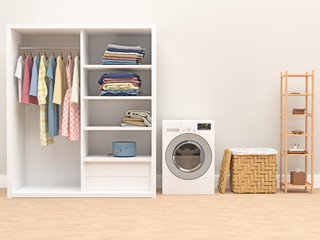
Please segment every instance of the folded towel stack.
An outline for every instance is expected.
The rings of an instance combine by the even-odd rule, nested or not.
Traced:
[[[137,65],[141,64],[141,61],[144,56],[145,52],[145,49],[141,48],[141,46],[126,46],[122,45],[108,44],[107,49],[104,54],[102,58],[102,64],[105,65]]]
[[[122,73],[115,73],[103,74],[97,83],[101,85],[98,90],[101,91],[100,96],[136,96],[139,94],[141,85],[142,85],[141,80],[139,75],[131,72],[126,72]]]
[[[130,126],[135,126],[146,127],[144,126],[150,127],[152,126],[152,122],[151,115],[150,111],[140,110],[130,110],[126,112],[126,116],[122,121],[121,126],[125,127]]]

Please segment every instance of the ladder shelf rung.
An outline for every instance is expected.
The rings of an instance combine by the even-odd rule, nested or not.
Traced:
[[[312,77],[312,74],[290,74],[286,75],[282,75],[282,79],[283,78],[287,77],[285,76],[290,77]]]

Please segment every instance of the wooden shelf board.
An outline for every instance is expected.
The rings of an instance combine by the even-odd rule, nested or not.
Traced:
[[[286,94],[289,96],[312,96],[312,94]],[[282,96],[287,96],[284,94],[282,94]]]
[[[311,153],[297,154],[292,154],[288,153],[287,155],[290,156],[311,156],[312,154]],[[285,151],[284,153],[283,151],[282,155],[286,155]]]
[[[302,185],[294,185],[290,183],[287,183],[287,187],[294,187],[292,188],[297,187],[312,187],[312,185],[310,183],[306,182],[306,184]],[[285,187],[285,183],[283,182],[281,182],[281,185]]]
[[[153,98],[150,96],[86,96],[82,98],[85,100],[97,100],[101,101],[106,100],[150,100]]]
[[[151,162],[152,158],[152,156],[150,155],[140,155],[133,157],[117,157],[102,155],[89,155],[84,158],[84,162],[86,163],[103,162]]]
[[[88,127],[84,127],[83,130],[88,131],[151,131],[152,129],[152,127],[130,127],[112,126],[86,126]]]
[[[312,114],[310,113],[306,113],[308,114],[288,114],[287,115],[288,116],[303,116],[312,117]],[[286,115],[287,114],[285,114],[281,114],[282,117],[285,117]]]
[[[287,136],[312,136],[312,134],[294,134],[290,133],[290,135],[288,132]],[[285,136],[287,134],[283,133],[281,135]]]
[[[89,70],[97,70],[114,69],[125,69],[142,70],[150,70],[152,69],[152,65],[106,65],[94,64],[90,65],[84,65],[83,68]]]

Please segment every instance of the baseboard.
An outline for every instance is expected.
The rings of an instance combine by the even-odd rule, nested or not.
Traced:
[[[7,176],[5,175],[0,175],[0,188],[7,188]],[[316,188],[320,188],[320,175],[314,175],[314,187]],[[157,175],[157,187],[158,189],[162,188],[162,175]],[[219,175],[215,175],[215,182],[217,186],[219,179]],[[280,177],[281,176],[277,175],[277,185],[279,188]],[[229,186],[229,178],[228,176],[227,189]],[[290,176],[288,176],[288,179],[290,179]]]
[[[7,188],[7,176],[5,175],[0,175],[0,188]]]
[[[314,175],[314,187],[316,188],[320,188],[320,175]],[[157,175],[157,187],[158,189],[162,188],[162,175]],[[217,187],[219,180],[219,175],[215,175],[215,184]],[[277,186],[279,189],[280,185],[280,175],[277,175]],[[229,188],[230,184],[229,186],[229,176],[228,179],[226,187]],[[288,179],[290,179],[290,175],[288,175]],[[310,176],[307,177],[310,178]]]

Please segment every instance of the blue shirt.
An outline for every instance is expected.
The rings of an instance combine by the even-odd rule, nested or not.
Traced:
[[[30,86],[29,95],[33,96],[37,96],[38,90],[38,78],[39,70],[40,60],[38,56],[35,56],[33,62],[32,74],[31,79]]]
[[[53,98],[54,85],[55,79],[55,74],[57,63],[56,59],[55,58],[54,60],[52,56],[49,59],[49,64],[46,76],[48,77],[50,82],[49,81],[48,100],[48,118],[49,136],[52,137],[57,136],[59,133],[59,105],[55,104],[52,102]]]

